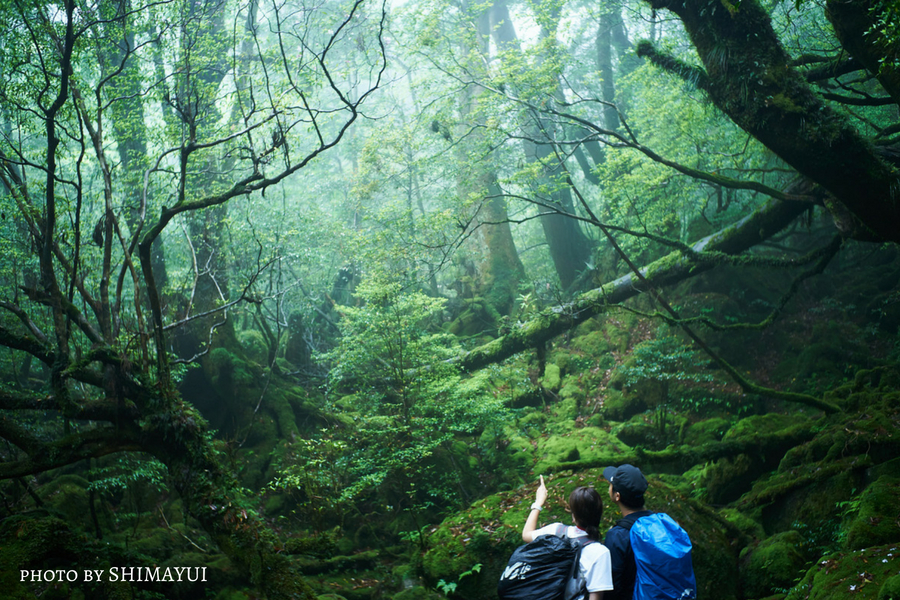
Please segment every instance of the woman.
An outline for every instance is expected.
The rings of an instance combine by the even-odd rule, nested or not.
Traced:
[[[592,487],[577,487],[570,495],[568,503],[576,526],[565,527],[559,522],[538,529],[537,525],[540,513],[547,498],[547,491],[542,475],[535,499],[522,532],[522,538],[527,543],[543,535],[562,535],[574,539],[585,537],[588,540],[578,540],[583,544],[579,562],[577,589],[587,590],[587,600],[602,600],[603,591],[613,589],[610,556],[608,549],[600,541],[599,526],[603,511],[602,498]],[[573,589],[567,589],[566,598],[572,598]]]

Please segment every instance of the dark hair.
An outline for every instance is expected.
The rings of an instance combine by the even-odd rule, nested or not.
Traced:
[[[626,495],[620,492],[620,502],[629,509],[636,510],[640,510],[644,508],[645,503],[644,494],[634,495]],[[617,491],[614,486],[614,491]]]
[[[572,491],[569,498],[568,505],[574,517],[576,525],[585,531],[590,539],[599,541],[600,537],[599,526],[603,513],[603,505],[601,497],[594,488],[581,486]]]

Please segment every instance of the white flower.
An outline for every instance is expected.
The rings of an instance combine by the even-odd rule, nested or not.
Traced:
[[[855,591],[856,587],[856,585],[850,585],[849,590],[851,591]]]

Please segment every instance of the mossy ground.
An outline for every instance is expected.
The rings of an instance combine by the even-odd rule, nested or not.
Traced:
[[[896,589],[894,579],[900,572],[900,543],[869,547],[862,550],[843,551],[820,557],[807,572],[801,581],[787,593],[786,600],[822,600],[834,598],[852,598],[861,600],[881,598],[881,588]]]

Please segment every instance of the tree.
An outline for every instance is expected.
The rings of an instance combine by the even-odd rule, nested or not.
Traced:
[[[573,177],[568,181],[589,216],[568,215],[594,224],[625,257],[638,251],[645,266],[631,265],[629,273],[474,351],[462,361],[471,367],[541,343],[606,306],[634,295],[636,282],[649,292],[679,282],[720,261],[700,258],[710,249],[743,254],[750,264],[767,256],[773,264],[797,260],[794,247],[779,255],[757,249],[760,244],[815,207],[822,206],[834,221],[839,238],[897,242],[896,221],[897,157],[895,150],[896,106],[891,84],[894,67],[887,5],[829,4],[826,11],[797,14],[790,5],[776,5],[768,12],[756,3],[735,5],[688,2],[648,2],[653,11],[670,10],[680,18],[692,48],[677,49],[685,34],[671,24],[664,24],[659,42],[643,41],[636,50],[656,67],[679,76],[689,94],[699,89],[715,106],[706,122],[685,121],[680,136],[698,145],[678,158],[678,139],[671,144],[658,135],[667,123],[643,118],[643,113],[661,109],[659,100],[654,104],[629,103],[631,118],[615,129],[605,118],[609,102],[587,84],[571,85],[564,101],[539,92],[514,91],[493,82],[482,82],[502,97],[569,125],[581,135],[559,141],[572,146],[598,140],[618,157],[599,169],[601,181],[609,181],[603,204],[594,190]],[[679,229],[674,229],[672,194],[656,196],[657,190],[676,181],[687,190],[708,189],[707,198],[717,198],[719,213],[731,216],[718,233],[704,238],[692,232],[707,230],[705,206],[696,193],[685,203]],[[627,201],[636,207],[629,221],[609,210],[610,200],[621,194],[631,174],[646,176],[648,163],[668,172]],[[722,116],[752,137],[725,133],[732,157],[743,157],[743,164],[715,162],[713,154],[696,151],[712,144]],[[835,240],[816,255],[833,257],[840,245]],[[774,24],[792,23],[803,34],[790,38],[789,29]],[[762,218],[768,223],[750,236],[748,226]],[[797,279],[791,289],[825,266],[820,264]],[[554,207],[534,195],[529,199],[546,210]],[[565,166],[569,155],[558,151],[558,163]],[[678,114],[660,113],[671,125]],[[775,200],[761,206],[759,198],[766,196]],[[834,42],[834,52],[818,50]],[[865,24],[853,19],[865,12]],[[749,198],[736,207],[732,199]],[[832,27],[821,26],[826,15]],[[649,76],[645,68],[635,76]],[[578,82],[573,73],[566,81]]]
[[[679,16],[703,66],[678,61],[645,42],[637,52],[667,70],[692,79],[729,118],[803,175],[830,192],[824,203],[844,235],[858,239],[900,241],[897,228],[892,225],[900,216],[900,207],[896,199],[898,176],[896,159],[889,136],[894,124],[889,116],[886,124],[876,123],[873,137],[861,131],[861,123],[842,110],[839,106],[898,104],[894,82],[897,74],[896,65],[889,60],[883,23],[890,21],[889,3],[827,2],[825,12],[841,45],[831,52],[791,57],[773,26],[773,17],[758,2],[711,6],[690,0],[683,2],[650,2],[653,9],[668,10]],[[849,73],[860,74],[870,89],[851,85],[849,98],[828,91],[830,81],[843,86],[841,77]],[[874,77],[879,85],[872,88]]]
[[[153,250],[157,241],[185,216],[216,208],[240,197],[255,200],[339,144],[380,82],[385,66],[382,39],[385,10],[362,14],[362,0],[284,15],[277,6],[263,16],[265,27],[243,27],[247,7],[234,5],[235,25],[227,37],[238,41],[211,63],[203,59],[204,49],[221,48],[221,31],[208,31],[197,11],[207,10],[193,2],[173,1],[136,6],[81,6],[70,0],[62,4],[5,3],[0,16],[9,35],[3,43],[0,103],[8,120],[0,151],[3,212],[18,216],[1,224],[16,259],[4,262],[0,340],[19,375],[31,359],[41,362],[48,374],[47,383],[20,377],[0,389],[0,437],[8,441],[0,478],[17,478],[115,452],[148,452],[164,464],[186,507],[241,570],[271,598],[312,597],[312,592],[277,550],[273,535],[243,500],[232,474],[223,466],[203,417],[176,393],[180,368],[170,353],[171,331],[192,321],[178,318],[165,306]],[[116,168],[109,155],[110,144],[139,142],[121,121],[138,96],[160,98],[173,118],[144,106],[143,122],[165,123],[146,144],[147,158],[141,178]],[[368,68],[360,82],[349,83],[331,61],[335,53],[358,53]],[[248,274],[244,291],[196,317],[220,313],[240,302],[253,300],[258,272]],[[136,87],[135,64],[145,76],[155,64],[160,79]],[[130,205],[136,179],[142,180],[137,220]],[[130,153],[141,150],[136,145],[127,150],[121,165],[137,169]],[[233,111],[240,117],[225,124],[216,117]],[[107,123],[118,118],[115,138],[109,137]],[[98,70],[95,58],[98,47],[107,61]],[[175,47],[184,51],[176,57],[165,53]],[[116,51],[123,39],[129,51]]]

